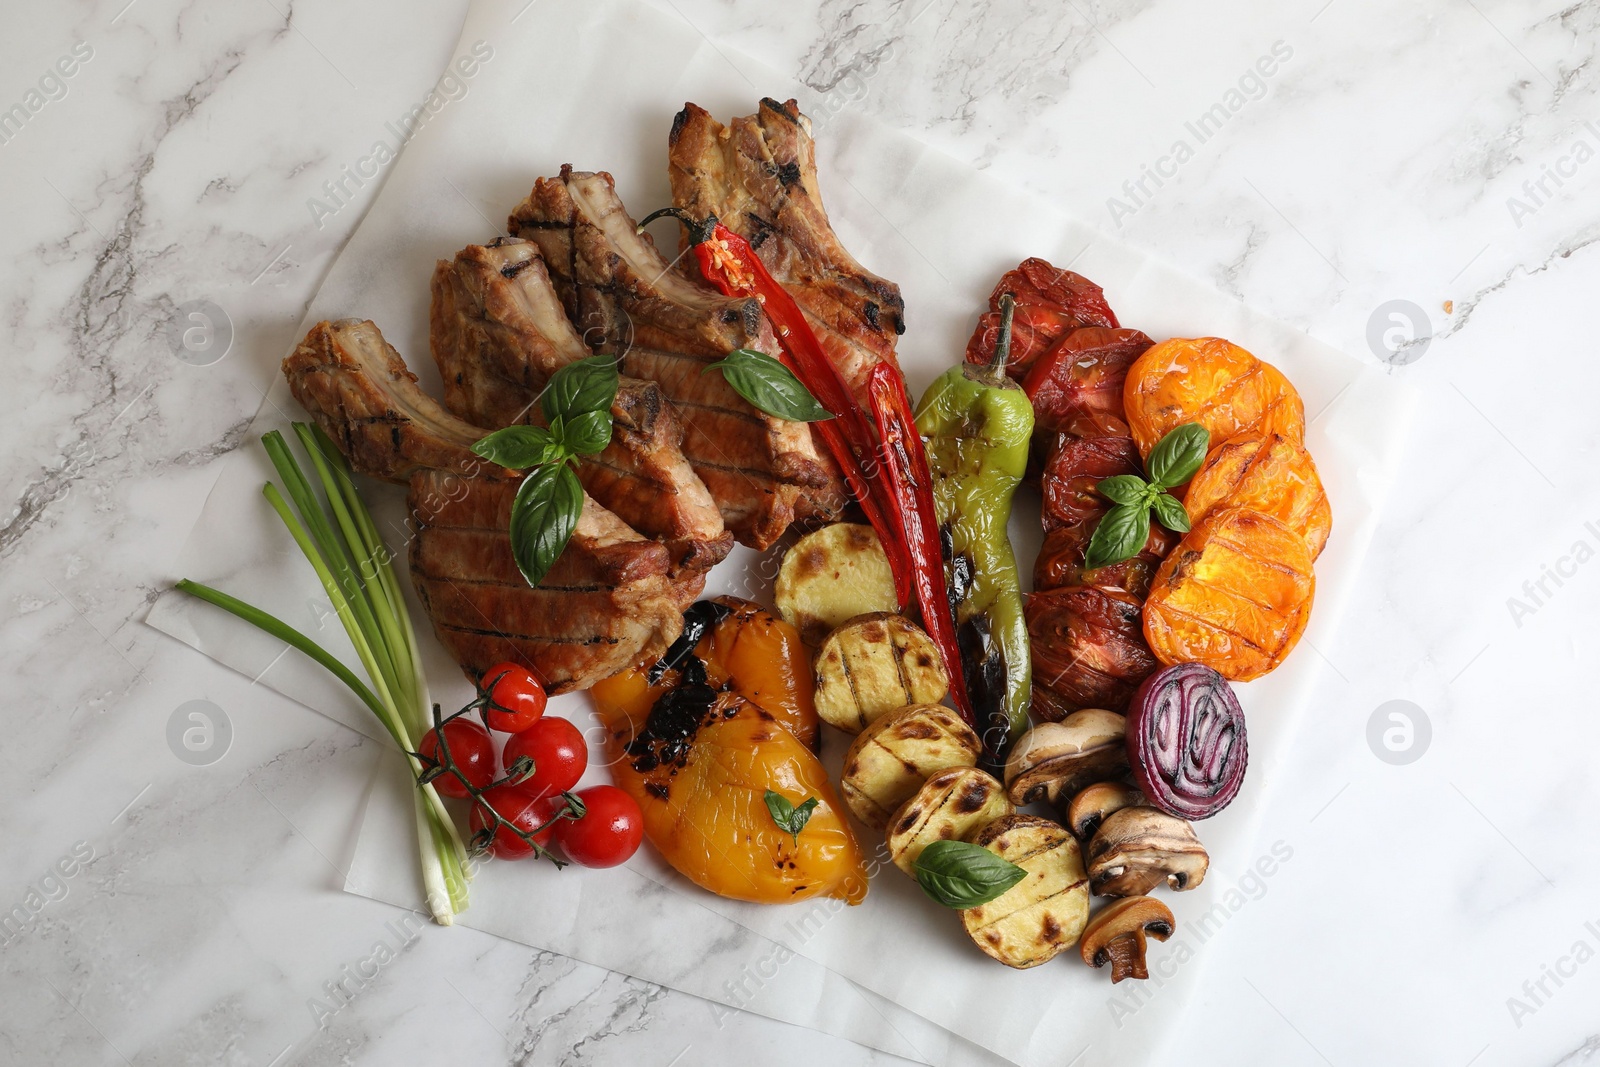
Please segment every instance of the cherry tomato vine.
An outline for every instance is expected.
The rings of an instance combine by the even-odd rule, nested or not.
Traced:
[[[503,815],[485,798],[485,794],[500,788],[518,786],[532,776],[537,768],[529,756],[519,756],[502,776],[480,787],[468,780],[451,753],[445,725],[478,709],[483,698],[478,698],[450,716],[443,716],[440,704],[433,704],[433,729],[427,736],[436,739],[429,753],[414,753],[426,768],[417,778],[418,786],[424,785],[446,775],[454,776],[472,802],[476,822],[483,824],[468,841],[468,852],[476,856],[488,852],[502,828],[526,843],[535,857],[548,859],[559,868],[567,864],[546,847],[540,838],[548,838],[548,832],[563,819],[581,819],[586,811],[584,802],[572,791],[560,792],[563,804],[557,813],[531,829],[525,830]]]

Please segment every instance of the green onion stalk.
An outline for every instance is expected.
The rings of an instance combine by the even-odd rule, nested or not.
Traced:
[[[366,680],[301,632],[268,613],[213,588],[185,579],[175,588],[226,610],[306,654],[340,680],[371,710],[407,758],[414,778],[427,770],[417,754],[422,737],[432,727],[431,704],[416,637],[387,549],[368,510],[357,491],[346,459],[320,428],[297,422],[292,427],[309,458],[322,492],[320,498],[279,431],[270,431],[261,439],[289,498],[270,481],[263,488],[264,495],[310,563],[361,661]],[[455,914],[468,906],[467,883],[471,875],[466,849],[455,825],[432,784],[422,784],[413,792],[422,875],[428,906],[436,923],[452,925]]]

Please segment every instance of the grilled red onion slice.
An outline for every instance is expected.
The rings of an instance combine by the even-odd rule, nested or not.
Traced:
[[[1126,726],[1130,763],[1140,788],[1153,806],[1185,820],[1205,819],[1218,813],[1234,799],[1243,781],[1247,763],[1246,719],[1231,686],[1217,671],[1199,664],[1187,663],[1164,668],[1142,681],[1131,702]]]

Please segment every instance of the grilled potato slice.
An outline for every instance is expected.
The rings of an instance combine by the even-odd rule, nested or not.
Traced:
[[[1076,942],[1087,924],[1090,898],[1088,881],[1077,841],[1063,828],[1045,819],[1016,813],[994,821],[971,839],[1029,872],[1020,882],[987,904],[962,910],[961,917],[967,932],[982,951],[1008,966],[1023,969],[1042,964]]]
[[[915,862],[925,847],[936,841],[967,839],[1001,817],[1013,814],[1014,808],[1000,782],[976,767],[956,767],[936,773],[925,781],[921,788],[897,810],[888,827],[887,844],[893,863],[915,878]]]
[[[815,656],[815,706],[823,720],[846,732],[857,733],[884,714],[912,704],[938,704],[948,692],[949,680],[940,654],[927,634],[918,626],[898,614],[875,612],[852,618],[828,634]]]
[[[784,556],[775,585],[774,600],[783,619],[797,628],[808,645],[815,647],[840,623],[867,612],[894,611],[899,607],[889,563],[875,532],[868,525],[835,523],[803,536]]]
[[[884,830],[894,812],[919,789],[928,777],[947,768],[975,766],[982,747],[977,734],[954,712],[940,705],[912,705],[877,719],[855,739],[845,755],[840,786],[845,803],[862,823],[875,829]]]

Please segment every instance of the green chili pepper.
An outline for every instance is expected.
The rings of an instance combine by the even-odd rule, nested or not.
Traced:
[[[1027,730],[1031,687],[1031,662],[1017,566],[1007,531],[1013,496],[1027,465],[1034,415],[1027,393],[1003,372],[1009,352],[1014,299],[1006,293],[1001,302],[1002,319],[994,355],[988,366],[964,363],[949,369],[924,393],[916,413],[917,430],[927,439],[926,449],[934,481],[934,501],[944,543],[950,598],[955,611],[962,664],[984,748],[985,764],[998,770],[1012,741]]]

